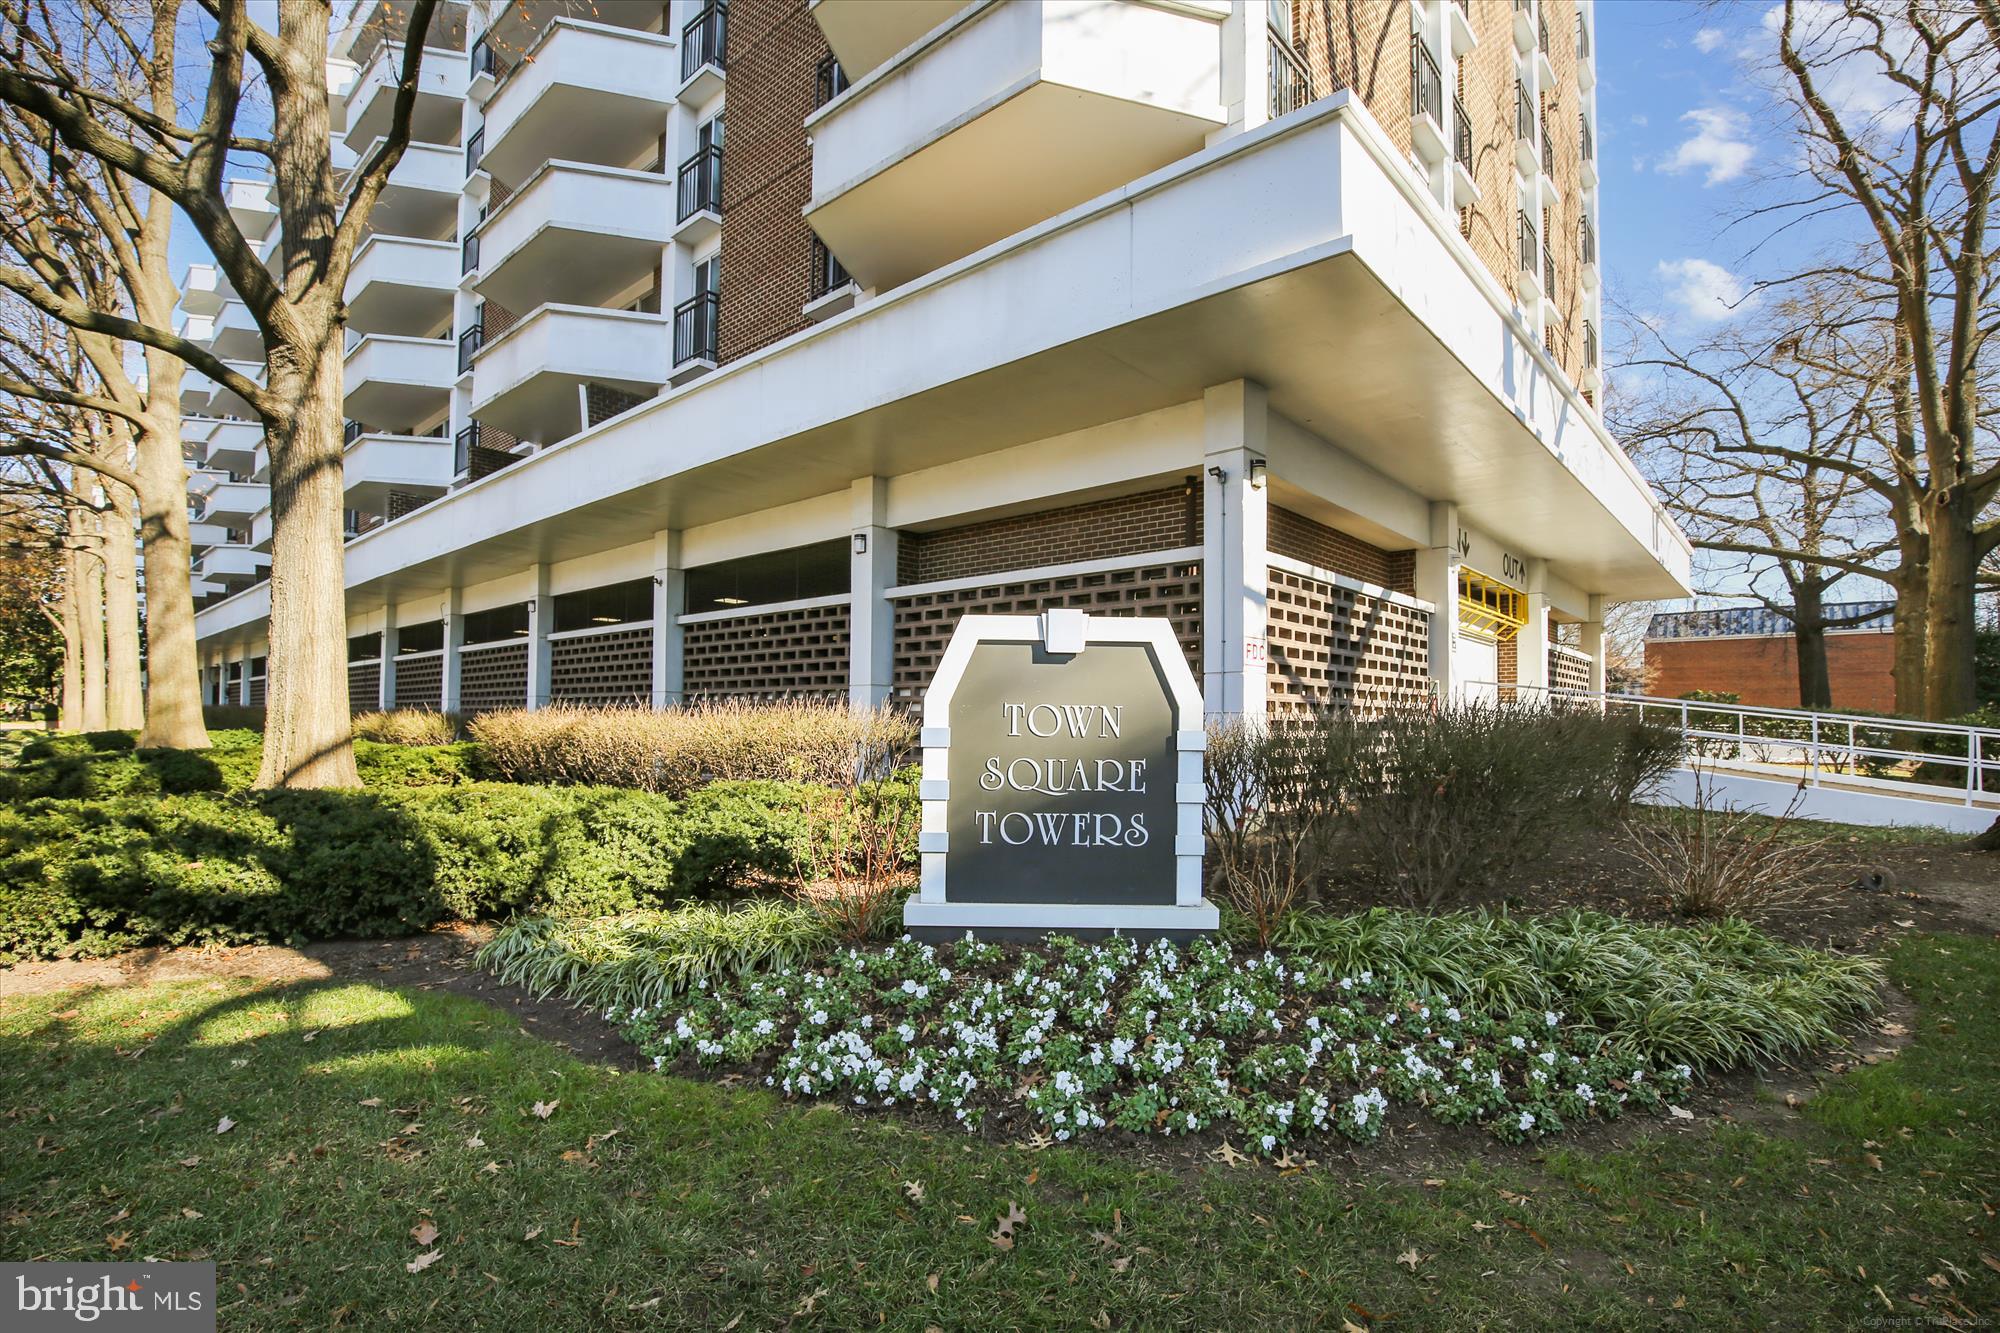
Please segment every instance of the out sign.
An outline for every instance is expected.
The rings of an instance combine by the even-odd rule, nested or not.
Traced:
[[[1216,929],[1217,910],[1201,896],[1202,704],[1170,622],[1054,610],[1035,616],[966,616],[959,622],[925,699],[922,888],[905,909],[905,927],[920,937],[1120,933],[1183,936]]]

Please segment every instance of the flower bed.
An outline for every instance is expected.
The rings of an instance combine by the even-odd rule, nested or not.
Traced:
[[[968,940],[940,947],[905,940],[881,949],[839,951],[820,966],[787,965],[753,976],[701,980],[680,1001],[623,1011],[623,1028],[659,1068],[755,1065],[781,1093],[874,1106],[933,1107],[972,1129],[1005,1107],[1057,1140],[1110,1127],[1162,1136],[1220,1130],[1269,1155],[1308,1133],[1336,1133],[1362,1142],[1380,1135],[1392,1106],[1450,1124],[1481,1124],[1503,1139],[1519,1140],[1669,1102],[1687,1090],[1695,1070],[1648,1055],[1631,1038],[1541,1010],[1505,1014],[1462,1009],[1448,996],[1399,986],[1367,969],[1351,972],[1305,955],[1238,954],[1219,942],[1137,945],[1116,938],[1096,945],[1054,940],[1046,950],[1012,950]]]

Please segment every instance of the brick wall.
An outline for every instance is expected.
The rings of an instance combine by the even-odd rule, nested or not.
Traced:
[[[800,214],[811,193],[811,148],[802,122],[813,108],[816,67],[829,49],[804,0],[731,0],[728,24],[728,123],[723,149],[723,291],[718,350],[718,363],[730,362],[806,326],[800,310],[809,300],[812,231]]]
[[[588,412],[588,425],[594,426],[646,401],[648,397],[592,382],[586,384],[585,393]]]
[[[1403,153],[1411,151],[1410,15],[1403,0],[1294,0],[1294,46],[1307,64],[1316,98],[1341,89],[1352,89]]]
[[[1414,551],[1390,552],[1281,507],[1271,506],[1268,512],[1267,546],[1270,551],[1395,591],[1414,594]]]
[[[1673,698],[1695,689],[1734,693],[1747,705],[1798,708],[1796,642],[1788,635],[1728,638],[1649,640],[1645,646],[1645,664],[1651,679],[1649,693]],[[1894,640],[1891,632],[1869,631],[1828,634],[1826,640],[1832,700],[1835,707],[1889,713],[1897,711],[1893,676]]]
[[[900,534],[899,581],[908,584],[1194,546],[1203,541],[1199,493],[1191,504],[1184,488],[1174,488],[966,525],[937,532]]]

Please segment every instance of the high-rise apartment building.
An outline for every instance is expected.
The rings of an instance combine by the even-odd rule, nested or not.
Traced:
[[[353,704],[478,710],[527,704],[821,695],[916,700],[960,614],[1061,606],[1170,617],[1218,714],[1518,685],[1601,685],[1605,600],[1684,595],[1690,549],[1600,418],[1593,16],[1590,0],[1389,0],[1333,11],[1305,0],[599,0],[586,4],[483,0],[443,18],[424,61],[413,144],[384,194],[349,287],[347,579]],[[190,374],[200,637],[212,697],[261,701],[269,528],[260,434],[226,393]],[[344,32],[329,64],[344,160],[359,160],[385,127],[401,50],[366,25]],[[232,360],[256,361],[255,329],[210,272],[188,274],[186,325]],[[270,228],[265,187],[242,182],[238,218]]]

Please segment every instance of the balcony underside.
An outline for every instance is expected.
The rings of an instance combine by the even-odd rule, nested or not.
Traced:
[[[549,444],[572,436],[584,428],[579,390],[592,383],[648,398],[658,392],[665,378],[650,381],[552,368],[539,370],[484,401],[475,403],[474,414],[483,425],[507,432],[521,439]]]
[[[848,77],[857,80],[964,7],[964,0],[897,0],[896,4],[877,0],[815,0],[810,10]]]
[[[391,492],[435,497],[449,488],[453,474],[453,445],[448,439],[366,435],[347,447],[343,460],[345,502],[350,508],[373,509],[383,505]]]
[[[446,277],[434,285],[406,281],[384,280],[367,282],[349,297],[349,329],[361,334],[391,334],[411,336],[425,336],[446,325],[451,316],[455,288]]]
[[[1177,110],[1040,81],[939,138],[853,182],[815,183],[827,189],[805,212],[814,230],[862,285],[887,290],[1197,151],[1218,122]]]
[[[660,262],[670,216],[662,212],[658,218],[658,238],[614,234],[559,225],[543,226],[516,249],[498,258],[482,253],[482,267],[474,286],[480,296],[512,311],[527,311],[552,301],[578,305],[598,305],[650,276]],[[619,226],[638,228],[644,219],[620,219]]]
[[[572,84],[553,84],[506,129],[503,137],[487,144],[481,165],[498,179],[518,186],[547,160],[564,159],[621,167],[635,164],[655,151],[672,103],[664,77],[660,99],[639,98]],[[503,88],[495,100],[505,98],[508,90]],[[671,61],[662,60],[663,71]]]

